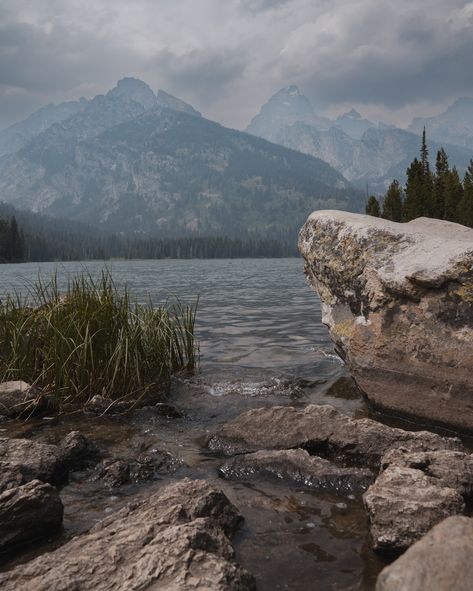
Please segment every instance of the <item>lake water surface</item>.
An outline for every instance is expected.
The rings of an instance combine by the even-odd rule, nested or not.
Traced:
[[[114,456],[131,457],[137,450],[164,449],[183,458],[187,466],[178,474],[210,479],[223,489],[245,517],[245,524],[235,540],[237,560],[256,576],[259,590],[287,589],[295,591],[311,590],[374,589],[375,577],[384,563],[369,549],[367,520],[360,499],[341,498],[275,482],[256,480],[247,483],[229,482],[219,479],[217,471],[220,460],[205,448],[205,439],[220,424],[251,408],[281,404],[331,403],[350,414],[365,416],[369,411],[340,361],[333,353],[330,338],[320,319],[320,301],[305,282],[302,260],[297,259],[243,259],[239,260],[174,260],[0,265],[0,297],[11,291],[24,293],[39,274],[46,280],[56,272],[60,288],[75,274],[86,271],[96,276],[106,265],[118,284],[127,284],[141,302],[149,298],[160,304],[171,294],[186,302],[193,302],[198,294],[197,335],[200,341],[201,371],[192,378],[177,379],[172,387],[171,402],[185,413],[185,419],[167,420],[142,417],[138,420],[73,417],[0,424],[4,433],[11,436],[27,436],[42,441],[57,442],[64,433],[77,428],[97,441]],[[160,483],[111,491],[79,474],[61,491],[65,509],[65,531],[62,538],[35,550],[36,554],[86,528],[127,501],[131,495],[146,496]],[[292,395],[294,385],[298,385],[298,396]]]

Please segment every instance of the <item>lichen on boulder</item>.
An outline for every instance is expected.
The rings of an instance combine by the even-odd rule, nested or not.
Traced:
[[[363,215],[336,211],[320,211],[312,214],[300,232],[299,248],[305,260],[305,272],[311,285],[319,294],[322,304],[322,320],[328,327],[337,352],[345,361],[353,376],[370,401],[381,408],[466,430],[473,430],[473,382],[471,376],[473,362],[473,230],[454,223],[422,218],[403,224]]]

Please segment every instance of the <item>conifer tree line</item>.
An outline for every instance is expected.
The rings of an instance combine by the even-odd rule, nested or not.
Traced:
[[[407,222],[419,217],[427,217],[456,222],[473,228],[473,160],[472,158],[462,180],[456,166],[450,168],[447,154],[442,147],[437,153],[434,172],[430,169],[429,154],[426,139],[426,132],[424,127],[420,153],[420,158],[414,158],[407,170],[407,180],[404,189],[396,179],[390,185],[381,202],[374,196],[369,197],[366,207],[367,214],[398,222]]]
[[[18,224],[14,216],[9,219],[0,219],[0,262],[18,262],[24,260],[25,254],[25,243],[23,234],[19,229]]]
[[[204,258],[285,257],[298,255],[295,240],[288,236],[271,239],[254,236],[239,238],[212,236],[201,236],[177,238],[164,238],[106,233],[81,223],[50,218],[38,214],[18,210],[10,205],[0,203],[0,263],[17,262],[61,261],[84,260],[105,260],[113,258],[132,259],[151,259],[174,258],[179,259]]]

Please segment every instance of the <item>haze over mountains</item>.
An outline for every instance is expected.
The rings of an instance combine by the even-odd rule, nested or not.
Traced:
[[[315,209],[327,207],[360,210],[364,202],[363,194],[353,189],[342,175],[325,162],[245,133],[226,128],[203,117],[189,105],[162,91],[155,95],[149,86],[137,79],[125,78],[106,94],[64,105],[50,106],[0,133],[3,155],[0,160],[0,199],[20,208],[78,220],[114,231],[141,232],[167,237],[192,235],[259,236],[282,237],[294,236],[307,215]]]
[[[327,162],[344,175],[346,179],[361,187],[368,185],[371,191],[383,192],[394,177],[404,183],[406,168],[419,151],[421,130],[426,126],[431,158],[434,163],[437,150],[443,145],[452,161],[463,172],[473,154],[473,99],[460,99],[444,113],[427,119],[415,119],[406,131],[380,122],[376,124],[364,118],[354,109],[335,119],[331,120],[316,113],[309,100],[301,94],[295,85],[280,90],[265,103],[258,114],[253,118],[246,131],[269,140],[317,157]]]

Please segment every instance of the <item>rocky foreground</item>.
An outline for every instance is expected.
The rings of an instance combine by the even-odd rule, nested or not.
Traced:
[[[309,217],[299,235],[299,248],[305,260],[305,271],[310,283],[320,296],[323,309],[323,321],[328,327],[338,353],[342,356],[360,387],[374,404],[384,409],[442,423],[457,429],[473,430],[473,382],[470,377],[473,359],[473,230],[457,224],[425,218],[420,218],[406,224],[400,224],[369,216],[336,211],[317,211]]]

